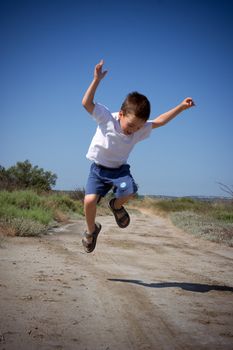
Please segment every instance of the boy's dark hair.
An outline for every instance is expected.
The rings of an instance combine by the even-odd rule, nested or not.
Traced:
[[[134,114],[136,117],[141,119],[147,121],[150,115],[150,103],[146,96],[143,95],[137,92],[130,92],[126,97],[121,107],[121,111],[122,111],[124,115],[129,114]]]

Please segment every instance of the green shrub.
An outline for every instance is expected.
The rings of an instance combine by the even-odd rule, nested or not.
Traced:
[[[27,235],[29,235],[30,229],[36,234],[45,231],[45,227],[49,227],[53,221],[57,221],[62,222],[67,221],[70,215],[83,215],[83,206],[81,201],[72,200],[68,195],[58,194],[52,194],[40,195],[30,190],[24,191],[13,191],[15,192],[0,191],[0,222],[12,226],[13,230],[18,234],[23,235],[23,231]]]
[[[44,208],[31,208],[33,209],[28,209],[28,210],[23,212],[23,218],[27,218],[40,223],[44,225],[49,225],[50,221],[51,223],[53,219],[53,214],[51,210],[48,210]]]
[[[84,212],[83,203],[81,201],[77,201],[76,204],[76,210],[79,215],[84,216]]]
[[[19,191],[12,191],[14,192],[2,191],[0,193],[0,205],[2,205],[7,204],[16,206],[18,208],[24,209],[28,209],[35,206],[39,206],[41,203],[41,197],[31,190],[27,190],[23,191],[21,190]]]
[[[0,219],[3,218],[16,217],[20,216],[20,210],[16,207],[13,205],[4,203],[2,204],[1,202],[0,207]]]
[[[220,221],[233,223],[233,211],[231,212],[224,210],[220,211],[214,212],[213,217]]]
[[[60,209],[66,211],[75,211],[76,209],[76,205],[74,200],[73,200],[67,195],[54,194],[49,197],[48,196],[49,200],[53,203],[51,204],[58,209]]]
[[[80,200],[76,200],[72,199],[69,195],[59,194],[51,194],[53,195],[46,196],[44,199],[44,206],[53,210],[60,210],[66,213],[76,213],[83,216],[84,215],[83,208],[83,204]]]
[[[18,162],[13,166],[7,169],[6,169],[0,165],[0,189],[10,190],[25,189],[31,188],[40,191],[49,191],[56,183],[57,175],[49,171],[45,171],[44,169],[37,166],[32,165],[28,159],[23,162]]]
[[[47,225],[53,220],[53,216],[52,211],[45,208],[37,207],[36,207],[29,209],[22,209],[10,204],[5,204],[0,207],[0,219],[3,218],[7,219],[14,218],[25,218],[33,220],[45,225]]]

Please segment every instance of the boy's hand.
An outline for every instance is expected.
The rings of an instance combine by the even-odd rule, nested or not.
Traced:
[[[102,59],[95,67],[94,74],[94,78],[84,95],[83,99],[82,100],[82,104],[87,111],[88,111],[91,115],[93,111],[95,106],[94,99],[95,93],[100,81],[104,78],[107,73],[107,71],[102,71],[102,69],[104,62]]]
[[[102,71],[103,66],[104,62],[102,59],[95,67],[94,74],[94,79],[98,81],[102,80],[105,76],[107,73],[107,71]]]
[[[185,110],[191,107],[195,106],[195,104],[192,98],[191,97],[187,97],[189,98],[186,98],[182,101],[181,106],[183,110]]]

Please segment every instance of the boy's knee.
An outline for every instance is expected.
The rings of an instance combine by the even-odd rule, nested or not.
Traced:
[[[90,206],[96,205],[99,198],[99,195],[93,194],[90,194],[86,195],[84,199],[84,203],[85,207]]]

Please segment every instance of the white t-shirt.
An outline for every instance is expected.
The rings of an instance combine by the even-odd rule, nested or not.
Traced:
[[[118,113],[111,113],[108,108],[103,105],[96,103],[93,111],[92,116],[96,121],[98,125],[94,136],[91,142],[88,152],[86,156],[89,160],[93,161],[98,164],[111,168],[116,168],[126,163],[130,153],[136,143],[145,139],[149,136],[152,129],[152,121],[147,121],[142,128],[137,131],[131,135],[125,135],[121,129],[119,120]]]

